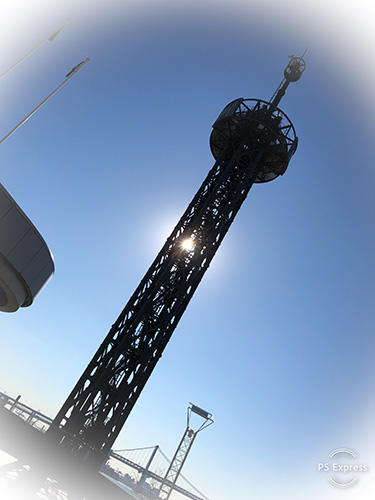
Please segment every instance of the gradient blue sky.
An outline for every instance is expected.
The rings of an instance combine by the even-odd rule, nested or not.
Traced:
[[[334,31],[304,32],[293,15],[279,27],[255,7],[252,12],[227,8],[230,3],[180,5],[145,1],[143,10],[114,6],[111,15],[76,16],[53,43],[49,43],[0,82],[3,91],[1,136],[59,83],[68,70],[87,56],[93,59],[39,113],[1,146],[2,182],[43,234],[55,257],[56,275],[30,308],[0,316],[1,345],[0,388],[54,416],[214,162],[207,146],[211,125],[223,107],[236,97],[270,98],[281,79],[288,53],[300,53],[308,46],[307,69],[301,81],[291,86],[280,106],[293,120],[301,143],[285,175],[271,183],[254,187],[249,195],[117,441],[115,448],[159,445],[171,456],[183,432],[186,404],[190,400],[212,412],[216,423],[198,437],[184,471],[212,500],[289,498],[370,500],[375,483],[371,470],[352,491],[336,491],[327,484],[327,477],[316,472],[316,463],[327,460],[328,452],[343,445],[354,448],[375,471],[375,372],[373,318],[375,291],[374,238],[374,102],[368,100],[368,81],[375,73],[360,73],[358,61],[344,61],[338,47],[323,40],[335,40]],[[67,12],[58,9],[38,22],[9,48],[3,69],[61,22]]]

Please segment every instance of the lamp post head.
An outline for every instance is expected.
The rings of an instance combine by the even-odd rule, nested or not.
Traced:
[[[190,428],[190,421],[191,413],[193,413],[197,415],[203,419],[203,421],[200,427],[195,431],[191,430],[196,434],[210,425],[214,423],[213,419],[212,418],[212,414],[195,405],[191,403],[190,402],[187,411],[187,427]]]

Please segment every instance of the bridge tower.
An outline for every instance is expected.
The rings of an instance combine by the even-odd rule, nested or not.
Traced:
[[[145,385],[210,263],[253,184],[268,182],[285,173],[291,158],[297,147],[297,139],[292,122],[277,106],[290,83],[299,80],[305,68],[303,57],[290,56],[289,62],[284,71],[284,78],[270,101],[240,98],[233,101],[226,106],[213,125],[210,141],[211,150],[216,162],[127,304],[115,322],[55,418],[48,432],[49,437],[53,440],[71,456],[75,456],[94,468],[99,468],[106,458],[115,440]]]

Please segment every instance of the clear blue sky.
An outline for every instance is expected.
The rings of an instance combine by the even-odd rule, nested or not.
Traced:
[[[213,500],[270,500],[275,498],[369,500],[375,484],[372,474],[363,475],[358,486],[345,492],[329,488],[326,476],[316,473],[316,463],[327,460],[329,451],[344,445],[358,450],[363,461],[375,467],[375,415],[374,264],[374,109],[357,62],[344,64],[333,56],[340,49],[331,44],[324,53],[325,40],[336,38],[322,28],[322,38],[301,32],[301,25],[291,17],[278,28],[255,8],[250,12],[195,2],[188,6],[155,2],[139,11],[114,6],[115,16],[76,16],[53,43],[46,45],[0,82],[3,92],[1,131],[2,136],[60,82],[67,70],[89,55],[92,59],[59,94],[1,147],[1,181],[43,234],[55,257],[56,274],[31,307],[0,317],[1,345],[0,388],[54,416],[214,162],[207,145],[212,123],[224,106],[236,97],[270,98],[281,79],[288,53],[301,53],[308,44],[307,69],[300,82],[291,86],[281,106],[295,124],[300,143],[285,175],[271,183],[253,187],[117,441],[115,448],[159,445],[171,456],[183,432],[187,401],[192,401],[213,413],[216,424],[200,435],[185,466],[185,474]],[[19,40],[2,63],[4,69],[65,17],[59,11]]]

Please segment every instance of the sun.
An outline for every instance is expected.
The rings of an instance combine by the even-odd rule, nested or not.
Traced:
[[[181,244],[181,248],[184,250],[188,251],[192,251],[193,250],[195,246],[194,242],[192,238],[188,238],[184,240],[183,240]]]

